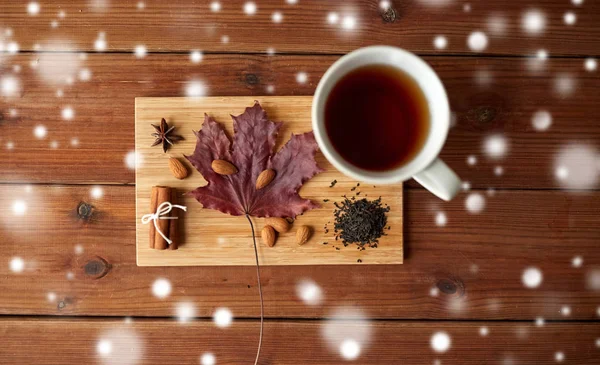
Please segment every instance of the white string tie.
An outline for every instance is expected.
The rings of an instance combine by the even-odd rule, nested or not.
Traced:
[[[180,205],[174,205],[167,201],[165,201],[157,207],[157,211],[154,213],[150,213],[143,216],[141,220],[143,224],[147,224],[153,221],[156,230],[164,239],[169,245],[173,242],[159,229],[158,223],[157,223],[159,219],[178,219],[178,217],[171,217],[165,216],[170,213],[173,208],[177,208],[187,212],[187,207]]]

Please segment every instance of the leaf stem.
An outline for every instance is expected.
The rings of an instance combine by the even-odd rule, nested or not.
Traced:
[[[260,275],[259,264],[255,233],[254,226],[250,217],[247,213],[246,217],[251,227],[255,255],[257,280],[260,299],[260,328],[259,341],[255,360],[254,365],[257,365],[261,351],[263,334],[264,320],[264,304],[261,284]]]

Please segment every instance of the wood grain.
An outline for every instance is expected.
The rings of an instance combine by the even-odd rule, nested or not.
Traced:
[[[68,53],[54,54],[13,56],[1,66],[5,70],[13,64],[21,65],[20,79],[22,92],[19,97],[1,99],[0,139],[3,182],[102,183],[134,183],[134,173],[125,162],[127,154],[134,149],[134,98],[140,96],[184,96],[192,80],[203,81],[209,95],[253,96],[264,95],[268,86],[273,85],[277,95],[312,95],[319,79],[328,66],[338,58],[330,56],[297,56],[207,55],[200,65],[191,64],[187,55],[151,55],[141,61],[129,55],[89,55],[82,64],[92,72],[92,80],[68,86],[50,86],[29,66],[29,62],[38,60],[38,68],[58,72]],[[598,73],[585,73],[581,59],[554,59],[545,63],[544,69],[536,73],[528,71],[525,58],[494,58],[426,57],[441,77],[448,91],[456,123],[442,152],[444,160],[475,188],[560,188],[554,174],[556,154],[567,144],[574,143],[598,149],[600,145],[600,123],[591,123],[600,97],[596,91]],[[489,159],[482,150],[485,137],[501,133],[509,141],[509,151],[504,159]],[[562,74],[572,75],[575,81],[575,90],[570,97],[562,97],[554,92],[555,79]],[[548,110],[554,119],[551,126],[546,132],[537,132],[532,125],[532,115],[539,110]],[[44,139],[35,139],[33,129],[39,124],[47,126],[48,134]],[[76,114],[72,121],[61,120],[61,109],[71,106]],[[307,72],[308,82],[303,84],[296,83],[296,73]],[[470,166],[465,162],[470,154],[478,158],[476,166]],[[496,166],[504,167],[504,176],[498,177],[493,173]],[[65,95],[57,99],[56,90],[60,87]],[[18,112],[17,117],[11,117],[10,111],[13,107]],[[77,138],[78,146],[71,145],[72,138]],[[417,187],[417,183],[409,182],[409,187]],[[58,148],[50,148],[54,140]],[[10,142],[14,147],[10,150],[6,147]]]
[[[392,11],[382,11],[377,0],[304,0],[290,6],[281,0],[259,1],[255,15],[246,15],[243,10],[245,0],[221,1],[222,7],[219,12],[210,12],[210,0],[190,2],[183,0],[164,1],[146,0],[144,10],[137,9],[137,2],[73,0],[62,4],[42,4],[40,13],[36,16],[27,16],[27,4],[6,0],[0,3],[3,10],[0,21],[4,27],[10,27],[22,50],[33,50],[35,44],[40,44],[42,50],[64,49],[93,51],[100,32],[105,32],[106,51],[133,52],[135,45],[144,44],[150,52],[188,51],[196,49],[213,52],[266,52],[269,47],[279,52],[326,53],[344,53],[362,46],[377,44],[388,44],[402,47],[414,52],[427,53],[478,54],[467,47],[467,38],[474,30],[488,33],[489,45],[483,52],[491,54],[532,55],[540,48],[548,49],[552,55],[598,55],[600,47],[600,31],[597,26],[600,15],[600,5],[593,1],[586,1],[579,7],[572,6],[567,0],[547,0],[538,4],[498,0],[470,0],[468,12],[464,10],[465,2],[430,0],[392,0]],[[539,34],[530,34],[522,26],[524,13],[531,10],[539,10],[547,23]],[[433,40],[438,34],[448,38],[448,46],[442,52],[434,47]],[[570,26],[564,24],[563,15],[570,10],[577,14],[577,24]],[[336,25],[329,24],[327,19],[330,12],[337,13],[340,19]],[[344,29],[345,17],[352,17],[356,23],[353,29]],[[277,11],[283,13],[283,22],[277,23],[272,22],[272,14]],[[65,11],[64,19],[58,18],[58,11]],[[60,44],[48,44],[54,39],[61,40]],[[223,35],[229,37],[227,44],[222,41]],[[58,22],[56,29],[51,27],[53,20]],[[427,6],[435,3],[447,6]]]
[[[208,183],[187,161],[191,175],[182,181],[174,178],[168,168],[168,156],[190,155],[196,147],[196,139],[192,131],[201,129],[206,112],[224,127],[228,136],[233,136],[233,123],[231,115],[239,115],[254,104],[254,97],[206,97],[202,98],[136,98],[136,153],[144,162],[136,169],[136,219],[137,263],[141,266],[194,266],[255,265],[251,229],[245,217],[233,217],[214,210],[205,209],[191,196],[184,194]],[[379,186],[364,184],[357,188],[357,182],[340,174],[319,151],[315,159],[323,171],[305,183],[300,190],[300,196],[319,204],[319,208],[307,212],[296,218],[292,232],[280,234],[274,247],[266,247],[257,236],[259,262],[263,265],[342,265],[355,264],[358,260],[367,261],[373,264],[402,264],[403,223],[402,184]],[[333,226],[333,217],[334,202],[341,202],[344,194],[350,196],[379,198],[390,207],[387,217],[390,230],[386,230],[386,236],[382,237],[378,249],[359,251],[355,245],[345,247],[340,241],[336,241]],[[141,217],[149,212],[152,186],[162,185],[174,188],[182,195],[181,203],[189,208],[183,218],[185,244],[176,251],[161,251],[148,248],[148,225],[142,224]],[[289,139],[291,134],[300,134],[312,131],[311,110],[312,97],[298,97],[260,96],[260,102],[271,121],[284,121],[278,135],[275,150],[279,150]],[[152,131],[150,124],[163,117],[186,139],[171,146],[165,156],[161,148],[151,147],[154,138],[148,133]],[[301,246],[297,245],[294,234],[301,225],[310,226],[313,232],[309,242]],[[262,219],[254,218],[253,223],[258,233],[265,223]],[[336,187],[330,187],[333,181],[337,182]],[[329,221],[329,230],[323,229]]]
[[[600,252],[596,246],[600,238],[598,209],[600,193],[590,192],[577,194],[555,191],[496,191],[494,197],[481,190],[486,202],[486,209],[478,215],[469,214],[464,207],[466,194],[459,195],[453,202],[444,203],[426,191],[407,190],[405,196],[405,265],[370,265],[367,260],[347,266],[263,267],[261,272],[265,301],[265,312],[268,317],[303,318],[321,317],[339,305],[353,305],[364,310],[371,318],[506,319],[532,320],[539,316],[548,319],[597,319],[598,292],[593,290],[590,279],[600,271]],[[12,273],[7,264],[0,265],[0,314],[102,315],[172,316],[176,302],[190,300],[196,302],[199,316],[211,316],[216,307],[229,307],[237,317],[256,317],[260,314],[254,267],[137,267],[135,261],[135,187],[102,186],[102,198],[91,198],[91,186],[42,186],[0,185],[0,262],[8,263],[13,257],[21,257],[26,264],[22,273]],[[297,285],[305,279],[316,283],[322,291],[322,306],[306,306],[297,296]],[[544,276],[539,288],[526,288],[521,279],[527,267],[538,267]],[[171,296],[163,300],[153,297],[151,285],[157,278],[167,278],[172,284]],[[26,203],[26,214],[17,217],[11,210],[16,199]],[[437,212],[445,212],[447,225],[439,228],[435,223]],[[573,267],[571,261],[577,255],[583,259],[583,267]],[[567,318],[560,313],[563,306],[570,306],[571,314]],[[47,300],[48,293],[56,293],[56,300]]]
[[[433,364],[436,359],[445,364],[465,365],[486,363],[543,364],[555,364],[555,353],[562,352],[565,363],[580,364],[597,364],[600,349],[595,344],[600,333],[597,324],[546,323],[545,327],[535,327],[532,323],[460,322],[395,322],[389,321],[363,322],[344,321],[334,324],[337,334],[327,342],[321,332],[330,322],[316,321],[266,321],[260,364],[341,364],[344,360],[338,352],[345,333],[349,338],[356,338],[365,332],[369,334],[361,343],[360,356],[352,363],[365,364],[396,364],[400,358],[403,364]],[[4,346],[0,347],[0,362],[28,365],[99,363],[122,363],[135,358],[137,364],[196,364],[204,353],[213,353],[218,364],[250,364],[255,356],[258,333],[258,321],[234,321],[230,328],[218,329],[212,322],[196,321],[183,324],[166,320],[134,320],[130,323],[114,320],[69,319],[61,320],[9,318],[0,320],[0,330]],[[429,344],[432,336],[441,331],[448,333],[452,342],[447,352],[435,353]],[[101,341],[112,344],[112,353],[102,356],[96,350]],[[479,336],[479,330],[484,327],[488,329],[488,336]],[[177,339],[165,347],[165,338]]]

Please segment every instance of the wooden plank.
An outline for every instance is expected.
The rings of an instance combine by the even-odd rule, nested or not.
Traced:
[[[339,347],[347,338],[357,342],[359,353],[354,362],[364,364],[392,364],[401,359],[404,364],[433,364],[437,360],[444,364],[518,363],[555,364],[557,354],[561,353],[565,363],[584,364],[596,364],[600,351],[597,345],[600,332],[597,323],[548,323],[538,328],[531,323],[463,322],[396,322],[390,321],[362,322],[344,321],[336,323],[320,321],[266,321],[260,363],[281,364],[338,364],[345,360],[340,353]],[[259,325],[257,321],[234,321],[230,327],[221,330],[208,321],[195,321],[182,324],[166,320],[134,320],[128,324],[117,320],[102,321],[87,319],[61,320],[9,318],[0,320],[0,329],[4,345],[0,349],[0,359],[3,363],[34,364],[79,364],[83,363],[164,364],[198,363],[202,355],[211,353],[218,364],[250,364],[255,359]],[[442,353],[435,352],[430,344],[432,337],[439,332],[447,333],[451,341],[449,349]],[[336,332],[330,337],[323,337],[323,328],[332,328]],[[488,329],[486,337],[479,334],[482,328]]]
[[[389,44],[403,47],[414,52],[475,54],[467,47],[467,38],[473,31],[485,31],[490,39],[484,53],[531,55],[539,48],[548,49],[552,55],[598,55],[600,47],[600,31],[596,25],[600,14],[600,5],[593,1],[587,1],[577,7],[564,0],[548,0],[538,4],[493,0],[464,3],[444,0],[391,0],[392,10],[385,11],[380,8],[379,1],[363,0],[305,0],[289,5],[280,0],[260,1],[255,15],[245,15],[244,9],[245,0],[221,1],[221,11],[210,12],[211,0],[197,1],[193,3],[184,0],[164,1],[156,0],[144,1],[145,9],[138,9],[135,2],[75,0],[64,4],[42,4],[39,14],[29,17],[26,3],[3,0],[1,4],[3,10],[0,20],[1,26],[11,28],[22,50],[33,50],[38,43],[44,51],[66,46],[73,50],[93,51],[100,32],[104,33],[106,51],[119,51],[132,52],[136,45],[143,43],[150,52],[187,51],[194,49],[216,52],[265,52],[270,47],[279,52],[344,53],[359,47],[376,44]],[[529,34],[522,25],[526,11],[537,10],[544,16],[545,26],[539,34]],[[440,51],[434,47],[433,40],[436,35],[444,35],[448,41],[447,49]],[[576,13],[576,24],[569,26],[562,19],[568,10]],[[329,13],[336,13],[339,18],[337,24],[328,24]],[[272,21],[274,12],[280,12],[284,18],[278,23]],[[47,44],[52,39],[61,39],[61,46]],[[223,35],[229,37],[227,44],[222,41]],[[64,11],[65,17],[60,19],[59,11]],[[435,3],[447,6],[427,6]]]
[[[185,180],[177,180],[170,171],[167,164],[169,156],[190,155],[195,149],[196,139],[192,131],[201,129],[204,114],[208,113],[225,128],[229,136],[233,136],[233,123],[231,115],[239,115],[254,104],[254,97],[207,97],[203,98],[136,98],[136,152],[144,162],[136,169],[136,219],[137,263],[141,266],[218,266],[229,265],[238,266],[255,265],[251,231],[247,220],[229,216],[215,210],[203,209],[193,196],[183,196],[179,202],[188,208],[183,218],[182,233],[185,243],[177,250],[162,251],[149,248],[148,226],[141,222],[141,217],[149,212],[152,186],[170,186],[182,194],[206,185],[206,180],[186,161],[187,169],[193,172]],[[376,264],[402,264],[403,223],[402,184],[375,187],[365,184],[357,188],[357,182],[340,174],[319,151],[315,159],[323,171],[305,183],[300,191],[302,197],[317,203],[321,206],[298,216],[290,232],[278,235],[275,247],[268,247],[258,238],[258,255],[261,265],[344,265],[353,264],[360,260]],[[336,241],[333,226],[333,217],[334,202],[341,202],[344,194],[362,197],[369,196],[375,199],[380,196],[390,208],[387,217],[390,229],[380,240],[379,249],[359,251],[354,244],[345,249],[341,241]],[[261,104],[271,121],[283,121],[274,150],[280,149],[289,139],[291,134],[300,134],[312,131],[311,110],[312,97],[308,96],[260,96]],[[174,144],[165,155],[161,147],[151,147],[155,138],[150,135],[154,130],[150,125],[164,117],[185,139]],[[295,231],[304,224],[313,230],[309,242],[301,246],[296,244]],[[263,219],[253,219],[258,237],[264,224]],[[336,187],[331,188],[332,181],[337,181]],[[322,228],[329,223],[329,231]]]
[[[80,64],[92,72],[91,80],[68,86],[48,85],[29,65],[30,61],[39,60],[37,68],[60,74],[61,64],[78,59],[75,54],[14,55],[4,66],[20,65],[21,95],[0,100],[1,121],[0,154],[2,161],[2,182],[101,183],[134,183],[134,173],[125,163],[126,155],[134,149],[133,128],[134,98],[140,96],[184,96],[193,79],[204,82],[208,95],[264,95],[270,85],[275,87],[274,93],[281,95],[312,95],[319,79],[326,69],[338,57],[324,56],[275,56],[207,55],[200,65],[191,64],[187,55],[156,55],[140,60],[128,55],[90,55]],[[557,59],[549,61],[539,73],[527,71],[525,59],[433,57],[426,58],[439,73],[448,90],[452,108],[456,116],[456,126],[451,131],[441,157],[474,187],[521,188],[560,188],[555,176],[555,157],[562,147],[570,143],[586,144],[597,148],[600,144],[600,124],[590,122],[600,98],[596,90],[598,73],[583,72],[581,59]],[[488,158],[483,152],[483,142],[486,137],[499,133],[509,141],[509,151],[504,159]],[[555,79],[562,74],[572,74],[576,89],[571,96],[564,98],[554,92]],[[554,119],[551,126],[546,132],[537,132],[532,125],[532,115],[539,110],[548,110]],[[61,121],[61,110],[70,105],[76,114],[71,121]],[[46,126],[48,133],[44,139],[34,138],[33,131],[38,124]],[[297,72],[307,72],[308,82],[302,85],[296,82]],[[476,166],[469,166],[466,161],[471,154],[478,158]],[[493,171],[498,165],[504,168],[503,177],[497,177]],[[56,98],[57,87],[64,91],[64,97]],[[78,146],[71,145],[72,138],[77,138]],[[15,109],[18,115],[11,118],[11,109]],[[419,185],[410,181],[411,188]]]
[[[557,191],[497,191],[493,197],[481,192],[486,202],[485,210],[479,214],[469,214],[464,208],[466,193],[449,203],[443,203],[425,190],[407,190],[405,196],[405,265],[369,265],[368,261],[347,266],[263,267],[261,271],[265,302],[265,312],[268,317],[309,318],[321,317],[342,303],[360,307],[373,318],[535,319],[596,319],[599,304],[597,286],[592,279],[598,275],[600,255],[597,245],[600,238],[598,207],[600,203],[600,192],[591,192],[575,194]],[[135,224],[134,187],[103,186],[99,199],[91,196],[91,186],[42,186],[0,185],[0,192],[0,269],[0,314],[102,315],[171,316],[179,301],[193,301],[198,306],[198,315],[211,316],[216,307],[229,307],[236,317],[258,317],[259,306],[254,267],[137,267],[135,263]],[[314,282],[322,291],[322,305],[307,306],[298,298],[297,288],[305,279]],[[523,286],[522,275],[528,267],[537,267],[543,275],[542,284],[535,289]],[[167,278],[172,284],[172,294],[166,299],[154,298],[151,288],[157,278]],[[24,270],[18,273],[11,272],[9,262],[19,256],[24,262]],[[438,211],[447,217],[447,224],[441,228],[435,224]],[[584,261],[582,267],[572,267],[572,259],[578,256]],[[566,306],[570,308],[570,316],[564,316],[560,311]],[[88,203],[93,207],[81,206],[81,202]]]

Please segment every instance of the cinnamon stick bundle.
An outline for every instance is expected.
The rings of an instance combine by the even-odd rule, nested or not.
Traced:
[[[160,216],[156,223],[161,232],[173,242],[170,245],[155,228],[153,224],[150,225],[149,234],[149,247],[154,249],[163,250],[167,249],[176,250],[178,247],[177,237],[178,231],[178,219],[160,219]],[[177,204],[176,199],[177,197],[176,190],[169,187],[161,186],[153,186],[151,192],[150,209],[152,213],[156,213],[157,208],[164,202],[169,202],[172,204]],[[162,216],[165,217],[178,217],[178,209],[172,209],[168,216]]]

